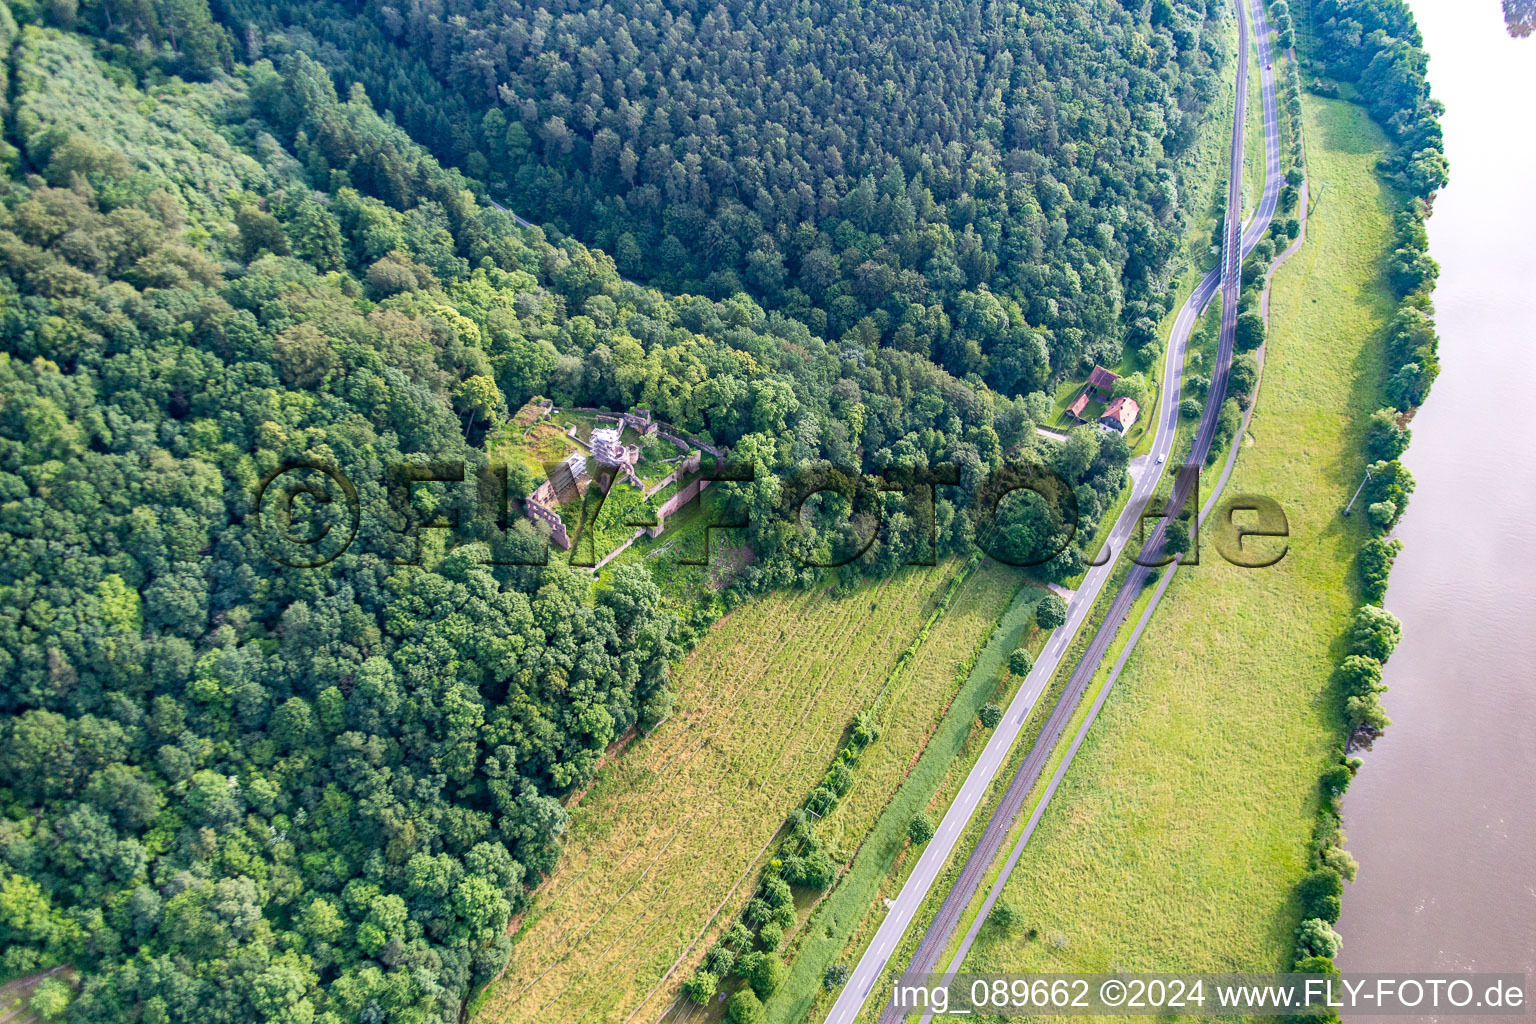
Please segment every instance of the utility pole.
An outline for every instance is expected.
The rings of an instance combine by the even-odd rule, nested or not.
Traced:
[[[1367,468],[1365,476],[1343,512],[1344,517],[1350,516],[1353,505],[1363,489],[1365,483],[1369,481],[1372,475],[1372,470]]]

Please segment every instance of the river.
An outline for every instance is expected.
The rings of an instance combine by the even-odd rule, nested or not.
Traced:
[[[1347,971],[1470,970],[1527,972],[1536,984],[1536,455],[1536,63],[1536,36],[1511,38],[1497,0],[1410,0],[1428,46],[1432,91],[1448,106],[1443,122],[1452,183],[1439,195],[1429,227],[1432,254],[1443,267],[1435,297],[1444,369],[1412,425],[1413,441],[1404,458],[1419,484],[1397,534],[1405,543],[1384,602],[1404,623],[1404,638],[1386,669],[1386,705],[1393,723],[1369,753],[1345,800],[1345,825],[1361,874],[1345,895],[1339,967]]]

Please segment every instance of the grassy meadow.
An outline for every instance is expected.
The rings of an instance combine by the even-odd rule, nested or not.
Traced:
[[[1290,519],[1290,551],[1276,567],[1259,570],[1232,568],[1205,541],[1201,566],[1180,571],[1009,881],[1004,896],[1021,914],[1021,927],[1008,937],[986,932],[966,962],[966,970],[1282,969],[1290,963],[1297,913],[1290,890],[1303,870],[1316,807],[1318,773],[1339,735],[1327,681],[1356,598],[1350,566],[1360,526],[1338,515],[1362,473],[1361,440],[1365,418],[1377,406],[1381,331],[1394,306],[1381,274],[1390,245],[1391,198],[1373,170],[1385,140],[1360,107],[1308,97],[1306,113],[1312,180],[1327,187],[1309,226],[1308,243],[1276,273],[1263,388],[1228,493],[1262,493],[1278,498]]]
[[[1023,581],[1008,567],[983,565],[968,576],[906,665],[893,670],[963,566],[955,560],[936,567],[913,567],[839,597],[821,590],[769,595],[723,618],[674,674],[679,703],[675,715],[609,763],[573,807],[559,870],[539,891],[519,928],[515,955],[505,975],[479,1002],[479,1020],[500,1022],[656,1019],[723,926],[730,923],[755,884],[761,857],[785,818],[825,772],[851,718],[889,687],[899,710],[888,716],[879,756],[859,766],[855,787],[839,808],[847,827],[834,850],[851,856],[861,833],[884,805],[957,689],[970,662]]]

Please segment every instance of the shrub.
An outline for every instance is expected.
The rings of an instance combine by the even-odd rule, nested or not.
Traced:
[[[1144,409],[1148,405],[1150,394],[1150,388],[1144,376],[1140,373],[1132,373],[1120,377],[1113,385],[1111,391],[1111,397],[1129,397]]]
[[[1228,397],[1221,405],[1218,415],[1215,436],[1208,459],[1214,458],[1216,454],[1224,450],[1228,443],[1242,426],[1242,411],[1236,399]],[[1251,358],[1243,355],[1240,359]]]
[[[724,977],[730,973],[736,962],[736,953],[723,944],[719,944],[710,950],[704,961],[704,969],[717,977]]]
[[[826,889],[836,877],[836,868],[826,852],[818,849],[799,859],[801,865],[798,878],[790,876],[786,870],[785,878],[793,883],[816,889]]]
[[[1373,537],[1363,545],[1357,558],[1363,595],[1369,603],[1379,604],[1386,592],[1392,565],[1402,546],[1400,541]]]
[[[772,907],[777,908],[793,904],[793,895],[788,883],[781,879],[770,879],[765,884],[765,899]]]
[[[705,1005],[715,994],[718,984],[718,977],[704,970],[698,970],[682,985],[682,993],[693,1002],[699,1005]]]
[[[670,717],[675,709],[676,697],[674,693],[665,687],[658,687],[645,702],[642,709],[641,722],[642,731],[649,733],[660,723]]]
[[[1386,688],[1381,681],[1381,662],[1373,658],[1350,654],[1338,668],[1338,683],[1344,694],[1359,697],[1381,691]]]
[[[748,981],[760,963],[769,955],[760,951],[754,950],[742,954],[736,961],[735,970],[736,976]]]
[[[1187,419],[1195,419],[1199,417],[1202,407],[1200,403],[1196,398],[1190,397],[1186,397],[1181,402],[1179,408],[1181,416]]]
[[[1003,716],[1003,710],[996,702],[991,702],[980,708],[978,714],[979,721],[986,729],[993,729],[999,724]]]
[[[1238,311],[1240,316],[1247,313],[1258,313],[1264,289],[1262,283],[1254,281],[1246,271],[1255,265],[1255,259],[1251,258],[1246,268],[1239,297]],[[1273,240],[1267,236],[1262,239],[1273,252]]]
[[[73,994],[69,985],[58,978],[45,978],[36,985],[28,1005],[32,1012],[43,1020],[50,1021],[60,1018],[68,1007]]]
[[[1318,918],[1311,918],[1303,921],[1297,930],[1297,942],[1298,958],[1317,956],[1332,959],[1342,947],[1343,940],[1330,926],[1328,922]]]
[[[1026,675],[1032,670],[1034,662],[1033,656],[1027,648],[1019,647],[1012,651],[1009,656],[1008,666],[1011,673],[1016,676]]]
[[[1067,609],[1065,602],[1058,596],[1052,593],[1041,599],[1035,610],[1035,617],[1037,625],[1043,630],[1052,630],[1060,626],[1066,621]]]
[[[1322,773],[1320,783],[1323,793],[1330,798],[1336,798],[1342,796],[1347,789],[1352,779],[1353,775],[1345,765],[1332,765]]]
[[[747,989],[743,989],[732,995],[727,1005],[727,1018],[730,1024],[764,1024],[766,1018],[764,1009],[761,1002],[755,993]]]
[[[1370,476],[1365,485],[1364,499],[1368,504],[1383,501],[1391,501],[1399,517],[1406,509],[1409,498],[1416,485],[1411,473],[1397,459],[1373,463],[1370,468]]]
[[[1415,407],[1421,404],[1432,380],[1419,363],[1411,362],[1399,368],[1388,381],[1385,389],[1387,398],[1399,407],[1407,409]]]
[[[1358,870],[1358,864],[1351,854],[1340,846],[1330,845],[1324,847],[1319,853],[1319,862],[1335,871],[1345,880],[1354,881]]]
[[[1364,605],[1357,611],[1350,635],[1350,647],[1351,653],[1373,658],[1384,664],[1390,657],[1401,638],[1401,623],[1392,613],[1373,605]]]
[[[745,908],[742,915],[744,920],[750,925],[760,926],[772,918],[772,906],[763,897],[754,897]]]
[[[852,724],[850,739],[850,745],[857,749],[865,748],[879,736],[879,728],[873,721],[867,711],[861,711],[855,718]]]
[[[778,957],[770,953],[764,953],[756,963],[747,978],[755,994],[762,1000],[767,1000],[778,988],[782,983],[785,971],[783,963]]]
[[[999,899],[989,914],[987,924],[1001,934],[1006,935],[1011,934],[1017,926],[1019,918],[1018,912],[1008,901]]]
[[[1384,408],[1374,413],[1369,421],[1365,449],[1367,457],[1374,461],[1392,460],[1397,458],[1407,449],[1412,433],[1399,425],[1399,414],[1396,409]]]
[[[1297,960],[1294,967],[1295,973],[1310,974],[1338,975],[1339,971],[1331,959],[1320,956],[1308,956]]]
[[[1351,731],[1378,734],[1391,724],[1378,695],[1372,693],[1361,696],[1352,696],[1346,700],[1345,709],[1346,720]]]
[[[824,781],[826,788],[830,789],[839,797],[846,795],[853,782],[853,773],[845,764],[837,764],[832,767]]]
[[[731,925],[721,941],[735,948],[738,952],[749,948],[753,941],[753,936],[749,928],[739,920]]]
[[[1331,923],[1337,921],[1341,910],[1342,880],[1337,872],[1327,868],[1319,868],[1306,873],[1298,884],[1297,891],[1302,907],[1303,917],[1319,919]]]
[[[1191,547],[1191,535],[1187,523],[1182,520],[1175,519],[1168,522],[1165,531],[1165,552],[1169,555],[1186,553]]]
[[[783,928],[772,920],[760,927],[758,937],[764,949],[771,952],[778,949],[782,941],[783,935]]]
[[[845,963],[839,962],[826,967],[823,978],[823,986],[828,991],[832,991],[843,985],[851,974],[850,967]]]
[[[1266,334],[1266,327],[1263,317],[1257,312],[1243,313],[1237,320],[1234,345],[1239,352],[1250,352],[1260,347],[1264,342]]]
[[[934,827],[927,817],[923,815],[918,815],[912,819],[907,830],[909,838],[914,845],[920,845],[930,841],[934,834]]]
[[[1229,379],[1229,391],[1232,395],[1249,394],[1257,384],[1259,375],[1257,363],[1252,355],[1244,353],[1233,358]]]
[[[1398,509],[1392,501],[1385,500],[1372,503],[1367,507],[1367,517],[1373,529],[1379,532],[1385,532],[1393,526],[1398,516]]]

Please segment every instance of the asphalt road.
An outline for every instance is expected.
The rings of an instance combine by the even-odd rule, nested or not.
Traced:
[[[1262,69],[1267,160],[1265,191],[1248,230],[1241,231],[1243,144],[1246,113],[1248,42],[1247,24],[1240,6],[1237,81],[1223,264],[1205,276],[1181,310],[1171,334],[1158,415],[1163,418],[1150,454],[1132,462],[1132,496],[1112,529],[1103,563],[1091,569],[1069,605],[1067,622],[1053,632],[1036,664],[1011,703],[827,1017],[828,1024],[852,1023],[891,961],[891,955],[924,900],[1021,731],[1025,721],[1086,619],[1161,479],[1174,440],[1187,342],[1195,320],[1226,281],[1239,281],[1242,256],[1264,235],[1277,204],[1279,187],[1278,125],[1275,112],[1272,72]],[[1137,564],[1122,585],[1033,748],[1021,766],[907,968],[912,973],[931,973],[1056,743],[1151,571]],[[1218,357],[1207,405],[1196,435],[1191,462],[1201,466],[1211,445],[1230,370],[1236,319],[1236,302],[1225,304]],[[1144,561],[1161,548],[1163,527],[1160,520],[1144,546]],[[1191,481],[1181,479],[1167,508],[1176,510],[1187,501]],[[1252,0],[1261,36],[1265,35],[1262,0]],[[888,1010],[881,1024],[901,1019]]]
[[[503,206],[493,199],[487,199],[492,207],[499,211],[509,213],[518,225],[525,228],[530,228],[536,226],[532,223],[516,213]]]

